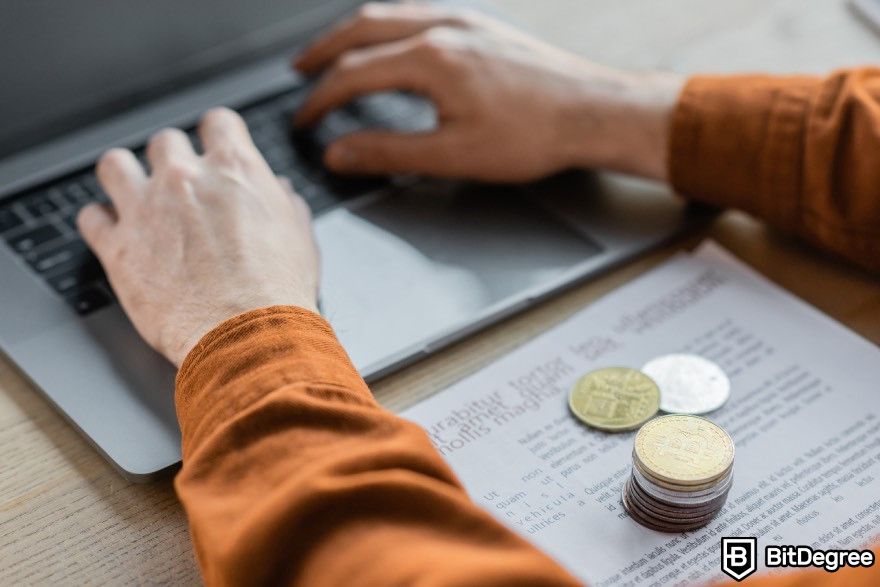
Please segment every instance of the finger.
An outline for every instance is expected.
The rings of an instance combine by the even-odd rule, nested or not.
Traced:
[[[173,128],[168,128],[159,132],[152,137],[148,143],[146,151],[147,159],[153,171],[161,170],[170,164],[181,163],[193,164],[197,161],[197,156],[189,139],[181,130]]]
[[[96,175],[101,185],[120,214],[124,214],[125,209],[143,195],[148,179],[143,167],[131,151],[124,149],[111,149],[104,154],[98,162],[96,168]]]
[[[440,130],[435,132],[425,133],[404,134],[387,131],[365,131],[349,134],[332,143],[325,154],[325,163],[331,170],[346,174],[388,175],[397,174],[419,174],[439,177],[460,176],[462,172],[457,161],[454,136],[448,131]]]
[[[256,148],[253,143],[245,122],[237,113],[227,108],[215,108],[208,111],[203,117],[198,129],[204,152],[206,156],[214,152],[226,152],[238,150],[255,153],[257,152]]]
[[[401,41],[350,52],[330,69],[297,113],[294,122],[297,126],[312,125],[329,112],[361,95],[388,90],[406,90],[427,95],[431,95],[432,76],[422,62],[412,41]]]
[[[311,45],[295,60],[294,65],[299,71],[308,74],[315,74],[324,69],[346,52],[354,49],[401,40],[437,26],[467,27],[469,23],[466,17],[457,12],[432,5],[419,3],[403,4],[369,3],[362,6],[354,16],[340,24]]]
[[[118,221],[112,209],[105,205],[97,203],[93,203],[82,208],[77,216],[77,226],[83,238],[87,244],[101,260],[108,258],[113,229]]]

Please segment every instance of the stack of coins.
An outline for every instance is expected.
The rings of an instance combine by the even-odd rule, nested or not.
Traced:
[[[630,517],[646,527],[663,532],[681,532],[697,529],[707,524],[720,510],[724,504],[732,484],[734,446],[730,437],[722,428],[708,420],[697,416],[676,414],[658,417],[648,422],[637,433],[634,444],[632,473],[622,490],[622,502]]]

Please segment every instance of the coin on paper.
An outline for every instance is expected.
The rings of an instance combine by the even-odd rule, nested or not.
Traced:
[[[583,422],[598,429],[611,432],[631,430],[637,428],[656,414],[659,408],[660,394],[659,388],[651,378],[636,369],[620,367],[611,367],[590,372],[576,382],[570,393],[569,400],[570,409]]]
[[[708,483],[726,475],[732,466],[734,455],[733,441],[724,429],[708,420],[697,416],[676,414],[658,417],[647,423],[639,430],[634,442],[634,458],[643,472],[658,480],[675,485],[694,486]]]
[[[666,412],[682,414],[704,414],[720,408],[730,397],[730,381],[722,369],[715,363],[698,355],[688,354],[669,354],[651,360],[642,367],[642,371],[656,382],[661,391],[660,409]]]

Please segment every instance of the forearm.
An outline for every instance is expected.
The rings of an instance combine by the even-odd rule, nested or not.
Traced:
[[[638,73],[616,70],[581,61],[578,66],[580,70],[581,87],[579,93],[562,113],[560,146],[565,150],[561,156],[571,167],[606,169],[657,180],[668,180],[668,140],[673,113],[685,80],[682,76],[656,72]]]
[[[565,143],[573,146],[570,158],[582,167],[599,167],[667,181],[677,192],[693,200],[747,211],[782,229],[871,270],[880,270],[880,107],[880,70],[871,68],[840,72],[827,78],[812,76],[698,76],[686,81],[676,76],[628,74],[586,67],[585,84],[574,119]]]
[[[199,561],[209,584],[269,584],[348,585],[409,584],[420,581],[437,585],[470,585],[477,576],[484,585],[569,584],[575,582],[555,564],[494,521],[472,503],[421,430],[379,407],[324,321],[318,315],[292,308],[279,307],[247,313],[218,327],[202,340],[183,365],[178,381],[177,401],[183,434],[184,466],[177,480],[177,489],[187,511]]]

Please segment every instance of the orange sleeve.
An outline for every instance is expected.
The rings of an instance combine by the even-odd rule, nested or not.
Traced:
[[[880,271],[880,68],[863,68],[835,73],[829,77],[721,76],[696,76],[687,83],[677,104],[670,131],[669,176],[675,189],[689,198],[721,206],[739,208],[756,215],[827,250],[871,270]]]
[[[865,268],[880,272],[880,69],[866,68],[839,72],[827,78],[802,76],[788,77],[760,76],[698,76],[688,81],[677,103],[670,135],[669,168],[671,182],[677,191],[692,199],[724,207],[737,207],[764,219],[776,227],[799,236]],[[757,587],[867,586],[880,584],[880,565],[869,568],[843,569],[832,574],[817,570],[748,578],[747,584]]]
[[[573,585],[578,583],[558,565],[475,506],[421,429],[378,406],[326,322],[315,314],[291,306],[254,310],[225,322],[204,337],[186,359],[177,377],[176,403],[183,436],[183,467],[175,482],[187,514],[199,564],[208,585],[298,584],[314,586],[401,585]]]

